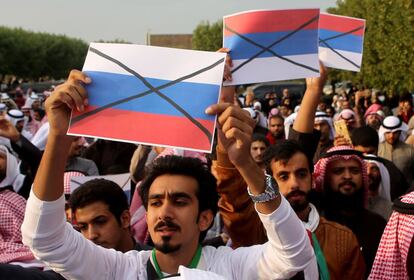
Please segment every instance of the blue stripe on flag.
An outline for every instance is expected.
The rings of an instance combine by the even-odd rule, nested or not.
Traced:
[[[317,41],[318,35],[318,30],[300,30],[294,34],[272,47],[272,50],[279,55],[284,56],[318,53],[318,45]],[[233,60],[248,59],[257,54],[262,49],[241,38],[237,35],[233,35],[224,37],[224,47],[231,49],[231,56]],[[284,32],[256,33],[246,34],[241,34],[264,47],[268,46],[290,33],[292,31],[286,31]],[[258,58],[273,57],[274,55],[267,51],[258,56]]]
[[[89,105],[100,107],[108,104],[149,90],[139,79],[134,76],[121,74],[92,71],[85,71],[92,80],[91,84],[86,86],[89,94]],[[208,120],[214,120],[214,116],[207,115],[203,112],[209,105],[217,103],[220,85],[216,85],[188,82],[181,82],[160,90],[162,94],[170,98],[193,117]],[[162,114],[174,116],[183,116],[183,114],[176,109],[169,103],[153,92],[145,96],[131,100],[115,106],[112,108],[116,109],[158,114]],[[145,78],[154,88],[165,84],[171,81],[151,78]]]
[[[352,52],[358,53],[362,53],[363,42],[363,38],[364,37],[351,34],[349,34],[336,38],[327,41],[327,44],[334,49],[342,50]],[[321,40],[342,34],[343,33],[324,29],[320,29],[319,36]],[[326,47],[326,45],[325,44],[321,42],[320,45],[322,47]]]

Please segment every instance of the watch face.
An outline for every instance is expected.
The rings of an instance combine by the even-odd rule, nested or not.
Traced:
[[[272,200],[276,198],[279,192],[278,191],[278,186],[275,180],[271,175],[265,174],[265,191],[262,193],[257,195],[253,195],[248,188],[248,192],[253,202],[257,203],[266,202]]]

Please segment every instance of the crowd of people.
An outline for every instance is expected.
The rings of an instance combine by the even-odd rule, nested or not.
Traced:
[[[206,113],[218,116],[217,141],[212,154],[94,139],[66,136],[71,110],[83,111],[88,102],[85,84],[93,83],[85,73],[73,70],[66,81],[47,94],[26,93],[16,100],[5,93],[1,94],[0,115],[0,279],[160,279],[166,277],[181,279],[414,279],[414,119],[413,98],[412,94],[402,94],[395,109],[379,90],[339,90],[328,98],[322,94],[328,71],[321,65],[321,77],[306,79],[306,90],[300,100],[294,99],[286,88],[283,92],[268,92],[261,101],[251,92],[238,98],[235,87],[222,87],[220,102],[206,109]],[[130,173],[130,199],[121,187],[112,181],[101,178],[89,180],[72,190],[71,177]],[[349,135],[337,133],[335,122],[344,120]],[[228,59],[224,79],[231,79]]]

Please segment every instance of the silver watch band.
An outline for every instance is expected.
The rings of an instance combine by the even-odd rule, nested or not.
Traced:
[[[270,175],[265,173],[265,190],[263,193],[256,195],[252,194],[249,187],[247,187],[247,190],[249,195],[253,202],[257,203],[261,203],[270,201],[276,198],[279,194],[279,190],[276,182],[274,178]]]

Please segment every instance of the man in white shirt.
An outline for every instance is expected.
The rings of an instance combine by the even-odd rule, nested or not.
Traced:
[[[312,248],[304,227],[285,199],[280,195],[274,182],[260,168],[251,157],[249,151],[253,124],[251,119],[241,109],[229,104],[217,104],[209,107],[205,113],[218,115],[219,129],[218,134],[227,150],[230,158],[249,186],[248,191],[256,203],[255,207],[267,232],[268,242],[262,245],[233,250],[228,247],[215,248],[208,246],[202,248],[199,244],[201,234],[209,228],[218,205],[202,207],[205,203],[202,188],[215,190],[215,180],[201,162],[190,160],[195,167],[184,173],[182,165],[188,164],[187,159],[176,157],[161,158],[154,163],[152,170],[144,180],[142,193],[144,204],[147,209],[147,222],[151,237],[155,244],[154,251],[130,251],[125,254],[98,246],[85,239],[64,221],[63,175],[69,148],[72,140],[66,134],[68,127],[71,109],[82,111],[87,103],[87,93],[83,85],[93,82],[84,73],[74,70],[66,82],[58,87],[46,103],[46,107],[50,128],[47,144],[27,205],[24,222],[22,228],[23,242],[31,248],[35,256],[66,277],[72,279],[148,279],[159,278],[179,272],[181,266],[209,271],[222,276],[226,279],[288,279],[313,264],[315,269],[312,280],[318,278],[316,263]],[[156,275],[152,278],[154,270]]]

